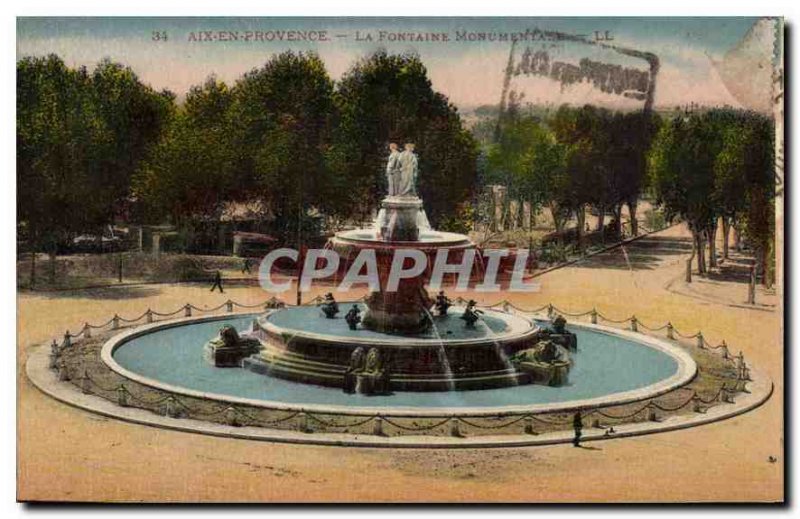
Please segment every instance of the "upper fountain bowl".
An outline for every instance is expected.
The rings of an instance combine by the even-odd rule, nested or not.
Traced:
[[[368,228],[338,232],[333,239],[334,244],[359,245],[365,246],[382,247],[394,245],[401,247],[405,244],[414,244],[417,248],[434,247],[439,247],[472,246],[473,244],[466,235],[442,231],[428,230],[420,230],[417,241],[403,241],[397,240],[390,242],[385,240],[378,229]]]

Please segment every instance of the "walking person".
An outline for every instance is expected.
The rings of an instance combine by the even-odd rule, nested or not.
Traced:
[[[223,287],[222,284],[222,278],[221,271],[217,270],[215,274],[214,280],[211,289],[212,293],[216,288],[218,288],[220,293],[224,293]]]
[[[579,411],[574,414],[573,419],[573,426],[574,432],[573,447],[580,447],[580,441],[582,433],[582,428],[583,426],[581,414]]]
[[[251,267],[252,263],[250,258],[245,258],[243,262],[242,270],[242,274],[249,274],[251,271]]]

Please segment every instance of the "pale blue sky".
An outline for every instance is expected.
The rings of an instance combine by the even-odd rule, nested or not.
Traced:
[[[17,26],[17,57],[57,53],[69,64],[92,66],[105,57],[130,65],[144,81],[158,89],[167,88],[182,96],[190,86],[200,83],[211,73],[230,83],[245,72],[264,63],[272,54],[288,49],[317,51],[325,61],[330,75],[337,80],[356,59],[382,47],[394,52],[416,51],[427,65],[434,86],[462,108],[498,102],[510,42],[397,43],[356,41],[356,32],[378,36],[377,31],[400,32],[447,32],[453,40],[457,31],[479,32],[484,31],[512,32],[536,29],[591,35],[596,31],[609,31],[615,44],[655,53],[662,63],[656,95],[656,105],[667,106],[693,101],[703,104],[736,104],[716,72],[711,60],[718,61],[743,38],[756,19],[751,18],[221,18],[19,18]],[[191,33],[199,31],[267,31],[272,30],[328,30],[332,42],[190,42]],[[608,96],[595,99],[584,89],[562,89],[554,81],[544,80],[528,85],[529,99],[553,103],[591,100],[603,104]],[[642,62],[579,44],[570,44],[553,53],[568,61],[584,55],[597,60],[645,68]],[[167,42],[153,42],[152,31],[166,31]],[[336,38],[334,34],[347,34],[348,38]]]

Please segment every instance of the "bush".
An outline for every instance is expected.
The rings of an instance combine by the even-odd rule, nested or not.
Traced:
[[[205,270],[196,259],[186,256],[180,255],[170,258],[163,258],[155,267],[151,276],[152,280],[157,281],[175,281],[179,282],[188,281],[197,281],[210,280],[213,274]]]

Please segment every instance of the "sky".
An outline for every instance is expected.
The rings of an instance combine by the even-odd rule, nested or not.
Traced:
[[[743,105],[733,93],[742,90],[730,81],[748,82],[747,74],[732,77],[720,73],[720,65],[758,20],[754,18],[279,18],[144,18],[140,17],[76,18],[17,18],[17,58],[57,53],[68,65],[92,67],[104,57],[130,66],[144,82],[159,90],[167,88],[182,98],[192,85],[201,84],[211,73],[231,84],[244,73],[265,63],[271,55],[286,50],[319,52],[332,78],[338,80],[354,62],[376,50],[418,53],[427,68],[434,87],[462,109],[500,102],[511,41],[470,41],[469,35],[484,33],[510,33],[539,30],[583,35],[592,42],[597,36],[614,38],[606,43],[656,54],[660,62],[654,106],[668,108],[693,102],[702,105]],[[546,77],[517,78],[513,87],[525,93],[527,102],[581,104],[588,102],[613,107],[631,107],[635,102],[621,96],[605,94],[585,83],[566,87]],[[535,41],[517,43],[521,47],[546,48],[555,59],[576,63],[583,56],[599,62],[647,70],[646,62],[592,45]],[[327,41],[279,42],[277,31],[326,31]],[[439,34],[440,41],[392,41],[399,33],[420,35]],[[230,32],[239,36],[239,41],[223,41]],[[445,33],[450,40],[441,41]]]

